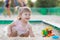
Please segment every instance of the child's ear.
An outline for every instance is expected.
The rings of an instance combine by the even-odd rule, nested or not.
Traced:
[[[18,14],[18,18],[20,18],[21,14]]]

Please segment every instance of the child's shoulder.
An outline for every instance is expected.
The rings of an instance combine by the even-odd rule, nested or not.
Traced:
[[[12,22],[18,22],[20,20],[15,20]]]
[[[8,25],[11,26],[16,25],[18,21],[16,20],[15,20],[10,24]]]
[[[16,26],[21,25],[21,21],[19,20],[14,20],[13,22]]]
[[[10,28],[15,27],[18,21],[16,20],[14,20],[11,24],[10,23],[8,28]]]

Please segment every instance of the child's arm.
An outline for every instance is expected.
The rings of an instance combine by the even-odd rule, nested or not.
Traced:
[[[35,37],[33,33],[31,26],[29,29],[29,33],[31,37]]]
[[[12,24],[8,27],[8,35],[9,37],[13,37],[17,36],[17,32],[12,30],[12,28],[16,25],[14,23]]]

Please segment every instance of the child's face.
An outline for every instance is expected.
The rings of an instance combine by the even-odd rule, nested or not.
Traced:
[[[21,19],[25,21],[29,21],[31,14],[30,12],[23,12],[21,16]]]

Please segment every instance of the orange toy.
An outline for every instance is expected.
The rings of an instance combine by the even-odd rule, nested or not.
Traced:
[[[49,31],[48,32],[48,37],[55,35],[54,34],[53,35],[52,30],[51,30]]]
[[[52,31],[53,31],[51,26],[50,26],[46,28],[46,31],[48,31],[48,37],[53,36],[54,35]]]

